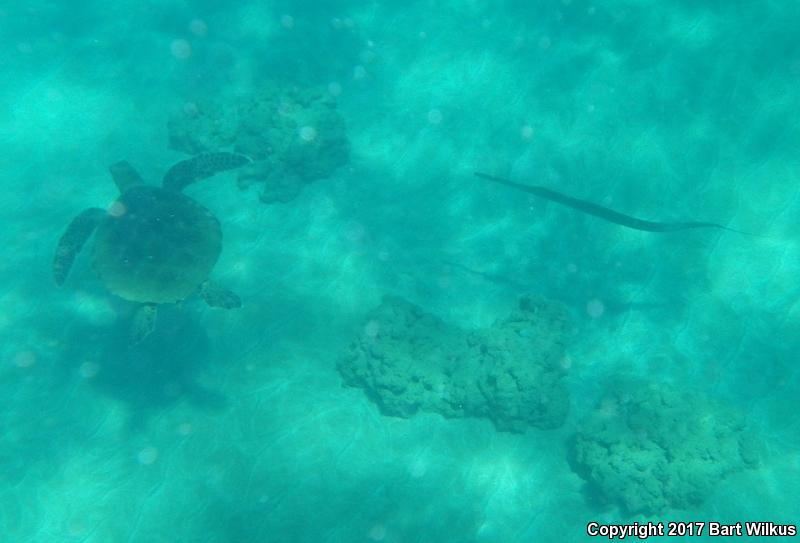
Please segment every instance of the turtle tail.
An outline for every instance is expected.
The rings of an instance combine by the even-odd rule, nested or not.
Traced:
[[[53,273],[56,284],[60,285],[64,283],[75,258],[102,219],[108,214],[100,208],[89,208],[82,212],[72,220],[59,240],[53,262]]]
[[[214,175],[221,172],[238,168],[252,162],[252,159],[245,155],[229,152],[214,152],[199,154],[189,159],[178,162],[169,169],[163,178],[163,187],[170,190],[179,191],[194,182]]]

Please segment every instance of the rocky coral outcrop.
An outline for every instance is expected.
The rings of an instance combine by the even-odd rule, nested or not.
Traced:
[[[679,390],[669,385],[628,384],[615,389],[602,399],[598,407],[582,424],[572,440],[571,459],[574,468],[589,484],[590,495],[603,501],[617,504],[628,513],[659,514],[669,509],[691,509],[701,504],[723,478],[740,470],[757,465],[759,456],[758,442],[746,427],[744,418],[736,411],[699,395]]]
[[[501,430],[520,432],[531,426],[544,429],[559,427],[564,422],[568,409],[568,392],[562,381],[566,311],[560,304],[534,297],[523,297],[516,310],[487,329],[468,331],[448,324],[411,303],[397,297],[388,297],[368,316],[363,332],[353,343],[337,366],[347,385],[363,388],[387,415],[409,417],[419,411],[437,412],[446,417],[487,417]]]
[[[289,201],[295,198],[307,183],[330,176],[335,170],[348,162],[349,148],[344,122],[330,93],[323,89],[288,86],[271,83],[262,86],[257,92],[227,103],[210,100],[200,100],[187,104],[181,113],[168,122],[170,148],[190,154],[228,149],[250,156],[255,161],[239,173],[239,184],[243,188],[255,183],[263,183],[261,200],[267,203]]]

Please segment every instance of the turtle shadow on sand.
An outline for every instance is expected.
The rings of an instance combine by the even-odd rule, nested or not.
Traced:
[[[213,359],[211,345],[206,331],[188,311],[174,307],[167,307],[160,311],[159,325],[146,339],[134,345],[129,345],[127,325],[116,326],[101,349],[99,369],[93,384],[101,391],[129,405],[132,411],[132,420],[136,421],[151,410],[162,408],[184,400],[202,409],[219,409],[226,403],[223,395],[200,384],[197,377]]]
[[[60,332],[62,347],[59,365],[63,387],[69,388],[77,373],[94,391],[127,406],[127,425],[133,429],[142,427],[149,417],[163,410],[184,402],[201,411],[215,411],[223,408],[227,403],[226,397],[211,385],[204,385],[201,381],[206,370],[217,360],[207,332],[192,312],[183,307],[168,305],[159,310],[159,324],[150,335],[135,345],[129,343],[129,319],[121,318],[109,326],[98,326],[83,322],[69,325]]]

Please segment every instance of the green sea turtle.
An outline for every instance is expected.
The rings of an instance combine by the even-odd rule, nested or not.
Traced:
[[[212,283],[209,276],[221,252],[222,236],[219,221],[210,211],[188,196],[179,191],[188,184],[226,170],[237,168],[252,161],[246,156],[227,152],[201,154],[175,164],[164,177],[162,187],[146,185],[133,167],[125,160],[110,166],[109,170],[120,192],[119,198],[107,209],[88,208],[72,220],[59,240],[53,263],[55,283],[63,285],[76,256],[93,233],[92,267],[109,291],[124,299],[141,304],[134,315],[130,341],[138,343],[154,329],[157,304],[177,303],[197,292],[211,307],[236,308],[242,305],[237,295]]]

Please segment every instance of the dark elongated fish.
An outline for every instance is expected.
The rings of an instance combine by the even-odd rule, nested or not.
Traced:
[[[653,232],[671,232],[680,230],[700,228],[717,228],[748,235],[752,234],[729,228],[720,224],[708,222],[698,222],[694,221],[669,223],[649,221],[629,216],[590,202],[571,197],[540,186],[525,185],[480,172],[475,172],[476,176],[532,194],[536,196],[597,217],[613,223],[637,230]]]

